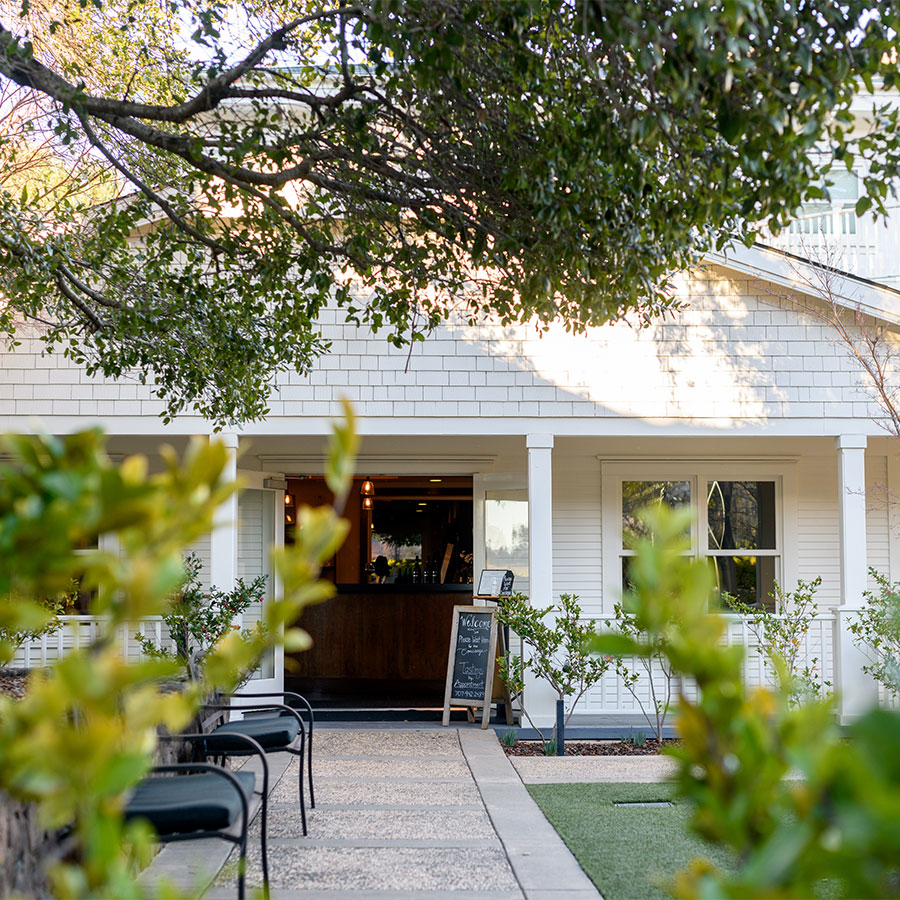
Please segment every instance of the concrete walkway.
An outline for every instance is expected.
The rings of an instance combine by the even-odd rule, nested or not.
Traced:
[[[439,900],[593,900],[600,896],[556,833],[543,816],[503,752],[493,732],[472,728],[425,728],[317,728],[313,755],[317,808],[308,812],[309,837],[301,837],[296,760],[285,760],[281,754],[268,757],[274,773],[269,810],[269,860],[272,900],[388,900]],[[196,885],[204,864],[215,871],[228,851],[220,842],[208,840],[165,846],[151,866],[156,875],[178,873],[184,885],[186,869]],[[204,896],[206,900],[232,900],[236,895],[234,863],[229,861]],[[253,825],[249,855],[248,887],[261,884],[258,822]]]

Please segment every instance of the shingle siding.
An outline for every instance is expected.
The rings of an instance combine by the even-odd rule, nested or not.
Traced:
[[[805,310],[767,292],[763,284],[729,276],[728,270],[712,268],[678,279],[678,295],[686,307],[640,330],[623,323],[592,329],[587,336],[571,336],[556,328],[543,335],[533,327],[486,325],[474,329],[460,322],[446,324],[412,349],[391,347],[382,336],[343,322],[341,312],[328,309],[320,324],[323,335],[334,343],[331,352],[318,360],[309,376],[283,372],[272,396],[270,420],[282,416],[329,416],[339,413],[339,398],[349,397],[361,418],[407,417],[637,418],[770,420],[867,417],[877,411],[870,407],[858,369],[826,325]],[[115,382],[87,376],[59,353],[44,356],[42,343],[25,328],[21,347],[0,355],[0,413],[8,426],[10,417],[68,415],[107,417],[157,415],[162,408],[148,387],[126,379]]]

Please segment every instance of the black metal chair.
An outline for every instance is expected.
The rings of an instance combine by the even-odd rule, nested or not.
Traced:
[[[251,715],[238,721],[226,722],[212,729],[207,735],[216,739],[214,754],[225,757],[246,755],[246,748],[238,742],[229,743],[229,739],[243,736],[255,739],[266,753],[286,752],[299,757],[298,786],[303,836],[308,834],[305,800],[303,787],[304,773],[304,756],[307,756],[307,768],[309,773],[311,806],[315,806],[312,782],[311,755],[311,738],[313,726],[313,711],[305,698],[291,692],[270,692],[259,694],[233,694],[228,696],[242,701],[241,705],[207,705],[205,709],[246,713],[270,713],[270,715]],[[309,745],[307,741],[307,730],[300,713],[295,707],[271,702],[249,703],[245,702],[269,697],[295,698],[304,704],[304,710],[309,717]]]
[[[310,807],[315,809],[315,803],[312,764],[314,728],[314,711],[308,700],[298,693],[288,691],[254,694],[234,693],[228,696],[243,700],[261,697],[265,698],[276,697],[282,697],[289,707],[288,698],[298,701],[302,706],[298,711],[304,713],[308,718],[306,734],[306,751],[307,771],[310,799]],[[296,706],[290,709],[298,709]]]
[[[217,739],[204,734],[161,736],[162,741],[190,741],[195,755],[199,755],[201,760],[153,767],[150,773],[136,785],[124,808],[124,818],[128,820],[140,818],[149,821],[162,843],[217,837],[239,846],[238,898],[244,900],[247,839],[250,816],[250,805],[256,782],[254,772],[233,771],[202,761],[203,757],[221,753]],[[245,755],[259,755],[262,767],[261,815],[261,854],[265,896],[269,896],[267,839],[268,765],[263,748],[250,737],[231,736],[229,746],[241,740]]]

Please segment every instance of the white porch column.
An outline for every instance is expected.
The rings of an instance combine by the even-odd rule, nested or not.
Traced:
[[[234,587],[237,579],[237,544],[238,498],[236,492],[217,508],[210,545],[210,583],[221,590],[229,590]],[[228,448],[228,459],[223,477],[226,481],[236,481],[237,463],[238,434],[227,432],[210,439],[219,440]]]
[[[845,723],[858,717],[878,700],[874,681],[861,670],[866,661],[861,651],[853,644],[848,627],[861,605],[867,581],[865,452],[867,438],[863,435],[841,435],[835,439],[838,461],[841,605],[837,611],[835,642],[835,687],[838,692],[840,722]]]
[[[554,440],[551,434],[530,434],[525,438],[528,452],[528,503],[530,604],[544,609],[553,603],[552,534],[552,451]],[[526,677],[524,702],[531,718],[538,727],[551,726],[555,723],[555,694],[545,681],[534,679],[529,673]]]

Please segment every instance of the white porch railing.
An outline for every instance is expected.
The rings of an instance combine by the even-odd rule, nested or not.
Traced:
[[[86,615],[60,616],[61,624],[59,628],[23,643],[10,663],[11,668],[29,669],[46,667],[74,650],[89,646],[100,637],[103,621],[100,617]],[[170,649],[174,646],[166,625],[160,616],[145,618],[137,623],[117,626],[115,639],[122,655],[127,661],[138,661],[142,656],[142,649],[135,636],[139,632],[153,641],[156,646]]]
[[[46,667],[73,650],[88,646],[99,637],[102,626],[99,616],[61,616],[61,628],[23,643],[9,666],[13,668],[29,669]],[[835,684],[835,644],[837,617],[832,613],[824,613],[813,620],[803,642],[798,661],[799,667],[815,665],[816,679],[825,692],[833,691]],[[641,714],[640,707],[612,666],[596,686],[586,694],[576,710],[576,715],[605,716]],[[775,686],[775,673],[745,618],[730,614],[723,642],[729,646],[740,645],[746,648],[743,670],[744,680],[749,687]],[[151,639],[156,646],[172,649],[173,643],[162,617],[149,617],[137,623],[119,626],[116,631],[116,642],[124,658],[135,662],[142,657],[141,647],[134,635],[139,632]],[[650,710],[650,685],[638,659],[628,659],[627,666],[642,673],[635,687],[645,704]],[[879,687],[879,702],[885,706],[900,709],[900,700]],[[600,631],[615,628],[615,617],[608,614],[594,619]],[[658,672],[653,680],[659,696],[665,689],[664,677]],[[684,688],[686,696],[696,699],[696,687],[686,682]]]
[[[870,214],[858,219],[853,209],[830,209],[819,212],[808,212],[796,218],[788,228],[776,236],[765,232],[760,235],[761,243],[786,251],[861,277],[880,282],[893,287],[900,287],[900,206],[889,207],[887,218],[876,222]]]
[[[881,707],[888,709],[900,709],[900,696],[894,692],[889,690],[883,685],[879,683],[878,688],[878,702]]]
[[[817,617],[811,624],[803,642],[798,659],[799,668],[815,666],[815,677],[824,692],[834,691],[834,657],[836,616],[828,612]],[[742,645],[746,650],[743,667],[744,682],[748,687],[775,686],[776,676],[771,664],[745,618],[729,614],[723,642],[726,646]],[[598,716],[641,715],[641,707],[626,687],[612,665],[600,682],[586,694],[576,709],[576,715]],[[636,658],[626,658],[627,667],[642,674],[634,686],[646,709],[652,714],[652,706],[650,682],[640,660]],[[678,689],[681,685],[687,698],[696,700],[696,686],[689,682],[679,680],[674,685],[673,700],[677,698]],[[615,617],[610,615],[594,618],[598,631],[615,630]],[[656,671],[653,682],[658,697],[665,697],[665,679],[661,671]]]

